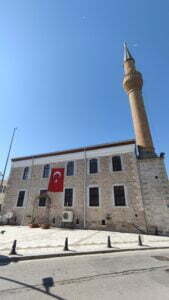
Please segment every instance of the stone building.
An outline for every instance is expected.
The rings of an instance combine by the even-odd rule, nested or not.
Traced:
[[[92,228],[131,232],[154,232],[157,230],[163,234],[169,234],[169,190],[168,179],[164,163],[164,154],[162,153],[158,156],[155,151],[142,96],[142,91],[143,81],[141,73],[136,70],[135,65],[135,61],[125,44],[124,51],[124,77],[123,86],[129,98],[135,134],[135,140],[130,140],[75,149],[17,158],[12,159],[12,163],[5,201],[4,209],[4,213],[12,211],[18,224],[27,224],[31,222],[33,216],[33,222],[42,224],[48,222],[56,226],[65,226],[65,224],[70,224],[75,228]],[[51,170],[54,168],[64,168],[64,191],[55,193],[47,191]]]
[[[0,186],[0,212],[1,214],[3,204],[4,202],[5,196],[7,185],[7,180],[4,180],[2,186]]]

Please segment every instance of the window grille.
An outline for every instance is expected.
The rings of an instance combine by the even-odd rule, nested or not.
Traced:
[[[50,169],[50,165],[48,164],[47,163],[44,167],[43,172],[43,178],[48,178],[49,176]]]
[[[67,176],[73,176],[74,174],[74,161],[69,161],[67,164]]]
[[[112,157],[112,167],[113,171],[121,171],[122,170],[121,157],[119,156],[116,156]]]
[[[18,197],[17,203],[17,207],[23,207],[24,200],[25,196],[25,191],[20,191]]]
[[[21,179],[25,180],[28,179],[29,169],[29,167],[25,167],[24,170],[23,174],[23,178]]]
[[[96,159],[91,159],[89,163],[90,163],[89,166],[89,170],[90,174],[94,174],[98,172],[98,160]]]
[[[93,187],[89,188],[89,206],[99,206],[99,188],[97,187]]]
[[[64,202],[64,206],[69,206],[70,208],[73,204],[73,189],[71,188],[67,188],[65,189]]]
[[[124,186],[122,185],[118,185],[120,186],[114,186],[114,200],[115,206],[125,206],[126,204],[125,193]]]
[[[47,206],[46,205],[46,198],[47,190],[40,190],[39,205],[41,207]]]

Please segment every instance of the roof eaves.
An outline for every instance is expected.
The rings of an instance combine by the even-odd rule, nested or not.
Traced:
[[[16,161],[27,160],[32,159],[45,157],[52,156],[65,155],[63,154],[75,153],[85,151],[95,150],[103,148],[112,147],[121,146],[131,144],[135,144],[135,140],[134,139],[130,139],[130,140],[121,141],[112,143],[107,143],[90,146],[86,146],[78,148],[65,150],[61,151],[59,151],[47,153],[40,154],[28,156],[13,158],[11,159],[13,163],[14,162]]]

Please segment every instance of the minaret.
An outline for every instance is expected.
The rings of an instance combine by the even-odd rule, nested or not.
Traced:
[[[139,153],[140,158],[153,157],[157,156],[155,155],[153,143],[149,126],[147,115],[145,110],[144,103],[142,95],[142,91],[143,81],[141,73],[136,70],[135,65],[135,61],[128,49],[126,43],[124,45],[124,73],[125,73],[123,82],[123,86],[129,97],[130,106],[131,110],[134,128],[136,139],[136,143],[138,147]]]

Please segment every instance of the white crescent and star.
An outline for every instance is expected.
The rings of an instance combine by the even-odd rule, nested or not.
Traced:
[[[59,171],[55,171],[53,174],[53,179],[56,184],[58,182],[58,178],[61,177],[62,177],[62,173]]]

